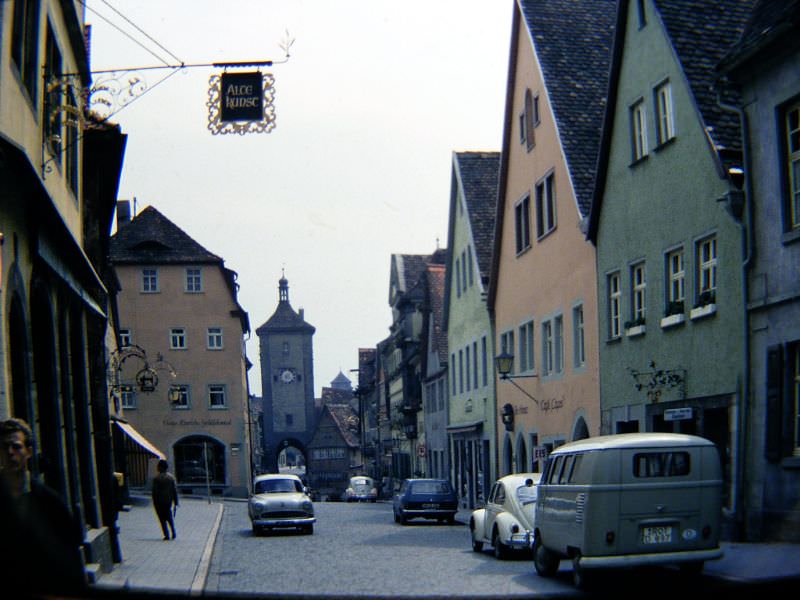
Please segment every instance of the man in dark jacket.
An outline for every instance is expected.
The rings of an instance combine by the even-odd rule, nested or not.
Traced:
[[[79,521],[73,516],[60,496],[32,476],[28,469],[28,463],[33,453],[33,439],[31,427],[24,420],[13,418],[0,422],[0,500],[3,537],[15,546],[9,561],[2,561],[2,579],[9,587],[28,592],[79,593],[86,588],[85,572],[80,549],[83,542],[83,529]]]
[[[174,520],[173,503],[176,510],[178,503],[178,497],[176,480],[172,474],[168,473],[168,464],[166,460],[162,459],[157,464],[158,474],[153,480],[152,489],[152,497],[153,505],[163,532],[163,540],[170,540],[168,526],[171,531],[172,539],[176,537]]]

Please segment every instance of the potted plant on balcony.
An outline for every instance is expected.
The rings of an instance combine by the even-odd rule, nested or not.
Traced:
[[[644,334],[646,329],[645,327],[646,321],[645,317],[641,316],[629,321],[626,321],[624,325],[626,336],[632,337]]]
[[[684,303],[681,299],[677,301],[669,301],[665,309],[664,316],[660,322],[661,327],[664,328],[670,327],[685,322]]]
[[[690,319],[697,319],[712,315],[716,312],[716,307],[715,290],[706,290],[699,295],[694,307],[690,313]]]

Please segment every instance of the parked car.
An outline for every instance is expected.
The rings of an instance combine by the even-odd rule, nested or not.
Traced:
[[[536,571],[543,576],[554,576],[561,559],[572,559],[574,584],[584,588],[593,569],[667,564],[678,565],[684,572],[699,573],[705,561],[720,558],[723,553],[719,545],[723,482],[718,451],[712,442],[697,436],[667,433],[634,433],[594,437],[566,444],[553,451],[548,459],[538,488],[533,555]]]
[[[372,478],[364,476],[355,476],[350,478],[348,486],[345,492],[345,498],[347,502],[362,501],[373,502],[377,502],[377,489]]]
[[[458,500],[454,490],[447,480],[439,479],[405,479],[398,492],[393,499],[393,510],[395,522],[406,524],[410,519],[417,518],[435,519],[439,521],[445,521],[451,525],[454,521],[458,506]]]
[[[252,525],[253,533],[257,535],[262,530],[270,530],[274,528],[295,528],[312,535],[315,521],[313,502],[308,495],[307,490],[298,476],[289,474],[268,474],[257,476],[254,481],[253,492],[248,501],[248,510]]]
[[[500,559],[507,558],[511,550],[530,551],[532,544],[537,493],[536,484],[540,481],[541,473],[520,473],[505,476],[497,480],[491,490],[485,507],[473,511],[469,524],[472,542],[472,547],[475,552],[481,552],[485,543],[489,543],[493,548],[495,556]]]

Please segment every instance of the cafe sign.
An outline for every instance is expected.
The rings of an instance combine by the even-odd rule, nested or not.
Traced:
[[[221,74],[212,75],[209,80],[208,105],[208,128],[213,135],[234,133],[242,135],[249,133],[269,133],[275,127],[274,96],[274,77],[270,74],[259,71],[239,72],[225,72]]]

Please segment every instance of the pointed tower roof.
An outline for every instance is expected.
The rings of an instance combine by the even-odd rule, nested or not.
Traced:
[[[312,334],[315,332],[315,328],[304,320],[302,316],[293,310],[289,301],[289,291],[288,281],[283,274],[279,281],[279,303],[273,315],[255,331],[258,336],[266,334],[278,332],[307,332]]]
[[[338,374],[331,382],[331,387],[335,389],[348,390],[352,390],[352,383],[350,379],[340,370]]]

